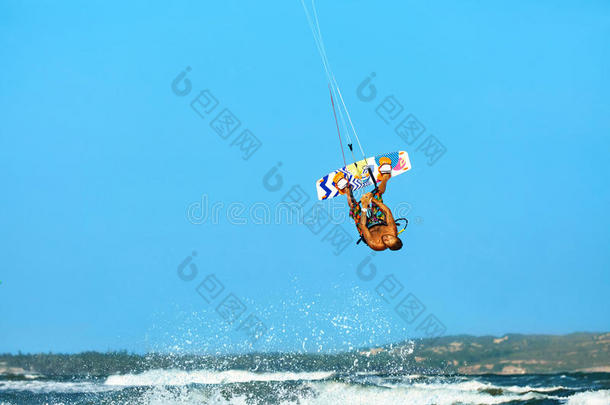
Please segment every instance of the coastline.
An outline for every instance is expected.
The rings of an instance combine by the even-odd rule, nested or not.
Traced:
[[[174,368],[188,370],[253,370],[257,372],[298,371],[369,372],[406,372],[425,375],[505,375],[580,373],[610,373],[610,333],[577,333],[566,335],[532,335],[508,334],[500,337],[488,336],[477,337],[465,335],[407,341],[388,345],[335,354],[305,353],[256,353],[218,356],[189,354],[183,355],[152,353],[145,355],[130,354],[126,352],[63,354],[0,354],[0,375],[13,375],[17,376],[73,374],[95,376],[144,372],[149,370]]]

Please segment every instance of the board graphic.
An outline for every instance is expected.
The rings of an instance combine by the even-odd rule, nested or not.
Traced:
[[[342,171],[349,182],[353,191],[369,186],[374,185],[367,168],[370,167],[376,179],[379,177],[379,159],[383,157],[387,157],[391,159],[392,173],[392,177],[399,175],[411,169],[409,157],[406,150],[379,155],[358,161],[340,169],[334,171],[323,177],[316,182],[317,195],[319,200],[324,200],[335,197],[340,194],[333,181],[335,174]]]

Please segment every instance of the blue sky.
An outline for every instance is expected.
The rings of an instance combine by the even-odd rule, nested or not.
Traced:
[[[333,224],[316,236],[303,224],[231,224],[225,213],[230,203],[276,205],[292,186],[301,186],[314,202],[316,178],[342,165],[324,72],[299,1],[254,2],[54,2],[4,1],[0,6],[0,162],[3,191],[0,201],[0,352],[74,351],[115,349],[214,352],[257,350],[331,351],[395,341],[418,335],[418,325],[430,316],[442,323],[447,334],[560,333],[609,330],[610,240],[608,151],[610,147],[610,3],[603,1],[401,2],[319,1],[318,10],[328,54],[366,152],[371,155],[401,149],[409,151],[414,170],[391,181],[385,199],[390,207],[409,204],[411,224],[404,234],[405,249],[370,256],[366,247],[351,244],[337,256],[324,237]],[[405,107],[401,117],[412,114],[436,137],[448,151],[431,167],[417,143],[408,146],[375,112],[386,96],[393,96]],[[192,223],[185,213],[203,198],[225,206],[218,222]],[[239,130],[225,141],[209,125],[222,108],[229,108],[241,123]],[[230,292],[247,308],[240,320],[230,326],[214,308]],[[266,332],[252,349],[238,323],[252,313],[265,324]],[[425,307],[417,319],[407,323],[393,308],[410,293]],[[204,301],[195,288],[211,273],[226,287],[211,304]],[[233,141],[247,127],[263,144],[247,161]],[[218,108],[202,119],[189,105],[206,88],[219,102]],[[355,89],[373,71],[377,97],[371,102],[360,101]],[[195,250],[196,279],[183,282],[176,267]],[[191,93],[177,97],[170,84],[188,65]],[[281,190],[265,189],[262,178],[280,161]],[[403,287],[395,297],[378,295],[391,276]],[[378,269],[372,281],[363,280],[356,271],[363,262]],[[346,220],[340,225],[355,237],[354,225]]]

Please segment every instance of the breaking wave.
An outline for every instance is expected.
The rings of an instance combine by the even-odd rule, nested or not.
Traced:
[[[371,404],[379,405],[394,404],[431,405],[475,404],[480,405],[508,404],[512,405],[529,404],[593,405],[610,404],[610,393],[606,377],[587,378],[582,375],[573,375],[569,380],[556,376],[455,376],[408,374],[389,374],[369,372],[345,373],[326,371],[292,372],[288,371],[260,372],[241,370],[200,370],[156,369],[140,373],[111,375],[100,379],[68,379],[57,381],[48,378],[12,380],[0,380],[0,405],[28,404],[54,404],[77,405],[93,403],[114,405],[127,404],[147,405],[210,404],[217,405],[240,404],[314,405]]]
[[[335,374],[332,372],[289,372],[257,373],[240,370],[214,371],[201,370],[195,371],[169,370],[152,370],[139,374],[114,375],[107,378],[105,382],[106,386],[180,386],[194,384],[219,384],[261,382],[302,381],[309,381],[322,380],[330,377]]]

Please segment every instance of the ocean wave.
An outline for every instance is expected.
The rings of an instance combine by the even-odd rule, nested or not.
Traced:
[[[98,383],[90,382],[68,382],[46,381],[0,381],[0,391],[27,391],[35,393],[97,393],[110,391],[117,389],[112,387],[102,385]]]
[[[340,403],[361,404],[375,403],[377,405],[404,403],[415,405],[450,405],[458,403],[471,404],[500,404],[515,401],[524,401],[538,399],[546,399],[545,395],[532,392],[523,394],[517,393],[491,393],[481,389],[481,383],[473,384],[464,383],[452,384],[423,384],[408,385],[377,387],[359,387],[344,385],[325,386],[321,391],[319,397],[309,403],[313,404],[330,404],[333,400]]]
[[[208,370],[185,371],[179,370],[152,370],[138,374],[113,375],[108,377],[104,384],[108,386],[118,386],[122,387],[133,386],[181,386],[193,384],[222,384],[256,382],[308,381],[324,380],[334,375],[334,372],[318,371],[320,372],[288,372],[258,373],[241,370],[216,371]]]
[[[478,381],[479,380],[468,380],[468,381],[449,383],[440,381],[437,383],[430,383],[430,382],[411,384],[408,386],[413,386],[421,388],[434,389],[442,389],[449,386],[453,389],[464,391],[479,392],[488,393],[493,395],[510,394],[518,394],[520,395],[530,393],[550,393],[562,390],[569,389],[569,388],[561,386],[541,387],[533,387],[528,385],[522,386],[510,385],[512,386],[496,385],[491,383]]]
[[[610,390],[601,390],[597,391],[588,391],[574,394],[567,399],[566,405],[606,405],[610,404]]]
[[[515,394],[492,395],[487,393],[481,392],[464,391],[448,384],[444,387],[423,389],[416,387],[383,387],[367,386],[325,381],[308,383],[313,390],[314,394],[298,398],[298,401],[291,400],[278,402],[283,405],[295,404],[306,405],[330,405],[339,404],[362,405],[393,405],[398,404],[421,405],[447,405],[462,404],[495,405],[510,403],[516,401],[527,401],[547,398],[544,394],[528,393],[523,395]],[[204,403],[217,405],[224,404],[228,405],[253,403],[251,397],[249,402],[245,395],[232,395],[228,397],[214,397]]]
[[[4,400],[12,401],[13,397],[2,397],[2,390],[30,391],[35,394],[58,393],[81,393],[88,401],[92,398],[104,398],[105,403],[151,405],[169,405],[206,404],[211,405],[260,404],[295,405],[376,404],[445,405],[462,404],[495,405],[543,401],[547,403],[574,405],[593,405],[610,404],[610,390],[575,392],[580,390],[551,385],[541,386],[527,378],[522,385],[504,385],[478,378],[462,376],[378,375],[366,373],[343,374],[324,371],[312,372],[281,372],[259,373],[241,370],[216,371],[208,370],[189,371],[160,369],[137,374],[114,375],[102,380],[72,381],[0,381],[0,403]],[[568,392],[555,393],[560,390],[572,390]],[[503,380],[512,384],[514,380]]]

